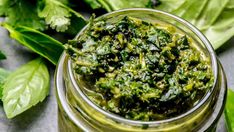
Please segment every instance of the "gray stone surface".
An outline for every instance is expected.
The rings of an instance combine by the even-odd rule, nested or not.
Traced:
[[[30,109],[22,114],[18,116],[13,119],[7,119],[5,115],[3,110],[2,103],[0,103],[0,132],[58,132],[57,125],[57,107],[55,95],[55,90],[53,80],[53,76],[55,67],[50,64],[51,82],[51,86],[50,93],[46,100]],[[13,71],[14,70],[23,64],[37,57],[37,55],[20,45],[15,41],[8,37],[8,33],[6,30],[0,27],[0,49],[7,55],[7,59],[0,62],[0,67]],[[217,51],[217,54],[223,66],[227,76],[228,83],[228,87],[234,88],[234,38],[226,44]],[[222,117],[218,127],[217,131],[222,132],[226,132],[224,121]]]

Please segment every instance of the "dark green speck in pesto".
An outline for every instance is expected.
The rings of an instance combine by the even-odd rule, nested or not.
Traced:
[[[164,27],[159,24],[154,24],[146,22],[136,18],[126,16],[122,19],[114,23],[109,23],[104,20],[94,21],[90,25],[77,40],[70,41],[66,46],[68,54],[72,57],[75,72],[82,82],[85,82],[87,96],[95,103],[103,109],[128,119],[137,120],[149,121],[166,119],[172,117],[174,117],[187,111],[199,102],[199,101],[213,85],[213,76],[209,59],[206,58],[202,52],[195,48],[192,39],[187,36],[177,32],[175,27]]]

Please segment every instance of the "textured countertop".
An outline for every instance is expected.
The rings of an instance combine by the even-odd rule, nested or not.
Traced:
[[[57,106],[55,94],[55,89],[53,79],[55,66],[51,65],[50,64],[51,83],[51,87],[49,96],[41,103],[33,107],[27,111],[13,119],[7,119],[4,113],[3,107],[0,101],[0,132],[58,132],[57,125]],[[0,27],[0,49],[6,54],[7,58],[6,60],[0,61],[0,67],[13,71],[23,64],[37,57],[37,55],[33,53],[19,44],[15,41],[9,38],[8,32],[4,29]],[[223,66],[226,73],[229,88],[234,88],[234,38],[228,42],[222,47],[218,50],[216,52]],[[224,122],[222,118],[219,124],[217,131],[222,132],[226,131]]]

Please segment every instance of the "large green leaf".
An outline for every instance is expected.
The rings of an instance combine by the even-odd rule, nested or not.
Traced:
[[[162,0],[162,4],[155,8],[157,9],[161,9],[165,11],[169,11],[171,13],[181,17],[186,20],[198,27],[205,35],[208,38],[215,49],[219,48],[222,45],[234,35],[234,25],[233,27],[234,19],[233,15],[234,13],[234,8],[232,8],[233,3],[234,5],[234,0],[222,0],[224,1],[215,0],[209,1],[211,0],[204,0],[200,1],[194,0],[184,0],[184,2],[175,0]]]
[[[223,10],[219,17],[214,24],[207,29],[208,30],[203,31],[203,32],[208,39],[211,43],[213,45],[214,49],[217,49],[228,40],[233,36],[234,36],[234,18],[233,16],[234,12],[234,8],[230,9],[227,8]]]
[[[8,76],[5,83],[3,87],[3,97],[2,99],[5,112],[8,118],[12,118],[21,113],[25,111],[39,102],[43,101],[48,94],[49,92],[50,81],[49,74],[48,70],[42,58],[38,58],[24,65]]]
[[[2,92],[4,83],[6,78],[9,76],[10,72],[4,69],[0,68],[0,100],[2,97]]]
[[[161,2],[161,4],[154,8],[156,9],[168,12],[171,12],[177,9],[183,5],[186,1],[187,0],[160,0]]]
[[[227,4],[229,0],[209,0],[208,2],[201,13],[201,14],[195,24],[199,29],[205,29],[209,28],[209,26],[213,24],[219,16]]]
[[[225,108],[225,113],[224,111],[225,115],[226,121],[228,128],[228,132],[234,132],[234,93],[230,88],[228,91],[227,100]]]
[[[186,10],[185,8],[184,10],[183,5],[180,9],[184,12],[181,14],[180,13],[180,17],[181,17],[186,20],[189,21],[189,22],[194,24],[198,17],[201,13],[201,12],[206,4],[208,0],[198,0],[200,1],[194,0],[189,0],[190,3],[187,5],[189,5]]]
[[[10,33],[10,36],[19,42],[23,45],[27,47],[37,53],[44,57],[50,61],[54,64],[57,64],[58,61],[60,56],[63,51],[63,44],[49,36],[38,31],[28,27],[20,26],[14,27],[14,28],[9,25],[5,23],[3,23],[2,26],[6,28]]]

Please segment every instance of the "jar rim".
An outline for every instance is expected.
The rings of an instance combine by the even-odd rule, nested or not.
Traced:
[[[131,8],[127,9],[124,9],[108,13],[96,18],[97,19],[109,16],[110,15],[116,14],[127,11],[133,11],[131,12],[138,11],[147,11],[153,13],[159,13],[166,16],[176,20],[178,22],[189,29],[201,40],[209,54],[214,78],[214,84],[212,88],[208,91],[207,92],[199,102],[199,103],[184,113],[181,114],[171,118],[155,121],[149,121],[131,120],[112,113],[104,110],[91,101],[86,95],[79,87],[77,84],[77,80],[75,78],[74,73],[72,67],[72,63],[70,59],[68,61],[68,73],[70,77],[72,83],[78,93],[86,103],[99,112],[108,117],[116,121],[117,121],[129,124],[133,124],[139,126],[143,125],[144,124],[151,125],[155,125],[165,123],[173,122],[188,116],[189,115],[204,105],[206,101],[208,101],[217,85],[218,71],[218,66],[216,56],[213,48],[207,38],[194,26],[185,20],[181,18],[166,12],[153,9],[141,8]],[[78,38],[81,34],[82,36],[83,31],[87,29],[88,25],[88,23],[77,35],[75,38]]]

